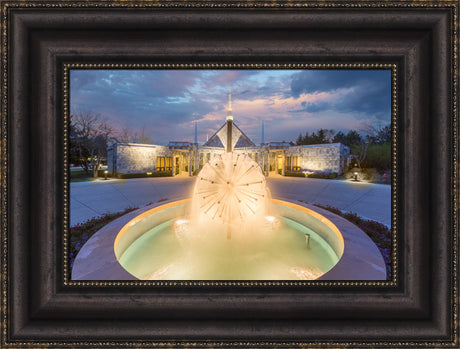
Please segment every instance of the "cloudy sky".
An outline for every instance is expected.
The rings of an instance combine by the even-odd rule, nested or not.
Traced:
[[[261,142],[261,122],[265,123],[265,141],[295,141],[300,132],[311,132],[323,128],[346,131],[363,129],[367,122],[379,127],[389,124],[391,119],[391,70],[71,70],[70,99],[72,113],[91,113],[98,114],[109,122],[118,130],[126,128],[139,133],[144,128],[146,134],[158,144],[166,144],[170,141],[194,141],[194,121],[198,122],[198,143],[206,141],[225,121],[229,87],[231,84],[234,122],[256,143]]]

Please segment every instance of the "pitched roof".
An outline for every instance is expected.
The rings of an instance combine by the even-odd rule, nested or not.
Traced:
[[[203,145],[208,146],[215,147],[224,148],[224,146],[220,138],[215,135],[213,136]]]
[[[256,146],[244,133],[235,123],[232,123],[232,136],[233,141],[232,148],[238,148]],[[211,146],[225,148],[227,132],[227,122],[218,129],[204,145],[205,146]]]
[[[186,148],[190,146],[191,144],[190,142],[182,141],[170,141],[168,144],[169,147],[172,148]]]

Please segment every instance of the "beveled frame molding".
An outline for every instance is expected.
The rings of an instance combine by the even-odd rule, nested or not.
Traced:
[[[424,2],[309,2],[297,1],[275,2],[168,2],[14,1],[0,0],[2,7],[2,105],[1,109],[2,223],[2,315],[1,346],[103,346],[288,347],[317,346],[388,347],[417,346],[458,347],[458,87],[458,1]],[[273,65],[388,64],[396,67],[397,110],[393,110],[394,171],[393,180],[393,232],[398,232],[397,271],[394,281],[380,285],[361,283],[282,285],[193,284],[185,283],[176,285],[70,284],[63,274],[62,229],[68,227],[65,144],[65,66],[73,64],[98,64],[102,61],[109,66],[155,64],[175,67],[214,64],[218,67],[237,65]]]

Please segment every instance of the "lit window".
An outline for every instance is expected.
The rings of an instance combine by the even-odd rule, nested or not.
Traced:
[[[172,157],[167,157],[166,160],[166,171],[172,171]]]
[[[300,157],[292,157],[293,165],[293,171],[298,171],[302,170],[300,169],[300,165],[301,161],[300,162]]]
[[[156,165],[157,171],[165,171],[165,158],[163,157],[157,157],[157,167]]]

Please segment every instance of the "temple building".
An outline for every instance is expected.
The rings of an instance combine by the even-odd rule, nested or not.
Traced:
[[[197,139],[197,126],[195,122],[195,137],[194,142],[172,141],[167,145],[140,144],[134,143],[116,143],[108,148],[107,158],[108,170],[113,176],[117,176],[158,172],[171,172],[173,176],[184,171],[190,176],[196,174],[203,165],[217,155],[231,151],[245,154],[258,163],[266,176],[272,173],[278,173],[284,175],[288,172],[301,172],[305,171],[320,172],[335,172],[339,174],[343,173],[350,160],[350,151],[348,147],[340,143],[311,145],[295,145],[285,142],[264,142],[263,129],[262,124],[262,144],[256,145],[233,121],[231,91],[229,91],[229,97],[226,121],[203,145],[199,145]]]

